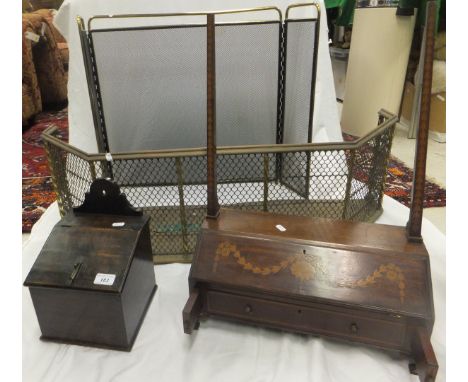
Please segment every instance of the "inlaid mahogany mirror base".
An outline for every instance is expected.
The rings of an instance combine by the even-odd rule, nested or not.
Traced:
[[[412,373],[418,373],[421,381],[434,381],[438,367],[430,341],[434,320],[431,278],[428,252],[422,242],[408,242],[405,227],[374,224],[221,209],[217,219],[207,218],[203,224],[189,277],[190,295],[183,312],[184,331],[189,334],[199,326],[200,320],[209,317],[218,317],[281,330],[318,335],[363,344],[401,354],[409,359]]]

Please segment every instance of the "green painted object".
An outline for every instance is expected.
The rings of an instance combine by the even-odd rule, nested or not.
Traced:
[[[326,8],[330,8],[341,7],[345,0],[325,0],[325,6]]]
[[[340,9],[340,14],[336,21],[336,25],[343,26],[347,26],[352,24],[353,22],[354,9],[357,2],[356,0],[325,0],[325,4],[326,8],[339,7]],[[418,12],[416,23],[418,25],[425,25],[425,11],[428,0],[400,0],[398,5],[400,9],[417,8]],[[441,5],[446,0],[435,0],[437,4],[437,8],[436,29],[438,28],[439,22],[439,17]]]

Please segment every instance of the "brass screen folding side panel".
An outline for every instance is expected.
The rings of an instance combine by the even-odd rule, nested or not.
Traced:
[[[282,143],[289,144],[298,144],[312,141],[312,130],[315,84],[316,60],[317,51],[316,40],[318,36],[318,23],[316,19],[285,20],[284,43],[284,89],[283,102],[284,106],[282,119]],[[302,196],[308,197],[310,190],[310,156],[283,156],[281,164],[281,182]]]
[[[316,70],[315,66],[314,57],[316,53],[315,41],[317,29],[317,20],[306,20],[286,20],[284,37],[285,41],[285,49],[284,110],[284,122],[283,143],[290,144],[297,144],[311,141],[312,135],[312,123],[311,116],[313,105],[313,93],[315,85],[315,79],[313,75]]]
[[[229,146],[263,144],[275,144],[277,128],[277,108],[279,57],[279,44],[280,22],[264,22],[262,23],[250,23],[217,25],[215,38],[216,58],[216,74],[217,146]]]
[[[276,144],[277,135],[278,93],[280,39],[281,22],[259,22],[216,25],[215,32],[216,70],[216,118],[217,146],[232,146],[266,144]],[[236,160],[222,156],[217,158],[217,170],[218,182],[239,181],[263,182],[264,170],[262,165],[258,166],[254,163],[250,163],[250,158],[239,156]],[[268,170],[270,179],[275,178],[275,166],[270,166]],[[235,179],[231,178],[233,173],[237,175]],[[232,171],[233,165],[237,171]]]

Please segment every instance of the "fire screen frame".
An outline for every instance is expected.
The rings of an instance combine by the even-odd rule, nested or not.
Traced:
[[[206,24],[185,24],[136,27],[104,28],[93,29],[92,24],[94,20],[100,20],[144,18],[153,18],[181,16],[194,16],[221,15],[258,12],[277,12],[278,20],[249,21],[216,23],[216,27],[226,25],[256,25],[274,23],[278,23],[279,34],[278,39],[278,68],[276,120],[276,144],[283,144],[285,105],[287,70],[286,61],[287,38],[286,33],[288,22],[311,22],[314,33],[313,54],[311,65],[311,76],[310,93],[308,103],[309,110],[308,115],[307,137],[304,137],[304,141],[293,143],[310,143],[312,139],[313,120],[317,65],[318,47],[320,24],[320,7],[316,2],[290,5],[286,11],[286,17],[284,21],[281,10],[274,6],[210,12],[192,12],[180,13],[146,14],[100,15],[89,18],[87,25],[87,31],[82,17],[77,17],[77,22],[81,43],[90,99],[97,144],[99,152],[108,152],[115,151],[110,147],[108,131],[106,124],[103,98],[99,79],[96,55],[92,34],[101,31],[123,31],[143,29],[181,28],[199,26],[206,27]],[[308,197],[310,180],[306,175],[303,184],[286,184],[290,177],[282,175],[289,170],[287,166],[282,166],[282,158],[278,157],[274,169],[270,169],[273,177],[288,186],[291,190],[304,197]],[[301,18],[297,19],[288,17],[291,10],[299,7],[311,7],[315,9],[316,17]],[[112,169],[112,163],[107,163],[106,168],[106,176],[112,178],[120,178],[119,174]],[[261,181],[263,174],[258,173],[248,181]],[[310,170],[310,158],[307,158],[304,173],[308,174]],[[219,168],[221,175],[219,181],[223,183],[222,172],[223,164],[221,161]],[[145,183],[142,179],[133,179],[137,183]],[[237,165],[241,170],[246,164],[238,163]],[[200,178],[199,183],[204,183]]]
[[[285,24],[280,10],[276,6],[232,11],[181,13],[150,15],[118,15],[111,18],[186,16],[206,16],[214,21],[215,15],[259,11],[274,11],[279,14],[278,59],[278,76],[275,144],[228,146],[218,145],[216,162],[219,204],[224,207],[261,210],[267,212],[363,221],[373,220],[381,213],[384,184],[395,124],[397,117],[383,110],[379,112],[378,126],[374,131],[354,142],[311,144],[318,48],[320,9],[316,3],[291,5],[287,10]],[[105,121],[92,41],[81,18],[77,18],[81,39],[99,153],[90,155],[56,137],[57,128],[50,128],[42,133],[61,215],[81,203],[93,179],[110,178],[117,183],[132,205],[151,216],[150,232],[155,263],[190,262],[201,223],[206,215],[207,195],[207,147],[126,152],[109,152]],[[286,61],[287,36],[283,32],[291,24],[299,21],[315,23],[314,41],[310,77],[311,84],[307,126],[307,142],[284,143],[284,118],[287,101],[287,69],[292,67]],[[288,16],[291,8],[312,6],[317,9],[317,18],[296,20]],[[207,34],[207,47],[216,47],[215,34]],[[207,70],[207,83],[216,82],[216,71]],[[217,115],[207,105],[207,121]],[[109,16],[95,16],[88,21],[88,31],[93,19],[109,19]],[[307,74],[307,63],[302,62],[302,72]]]
[[[268,145],[225,147],[218,147],[216,156],[234,160],[242,156],[248,157],[252,167],[263,168],[264,174],[262,182],[244,182],[233,174],[231,183],[218,184],[219,201],[222,207],[262,210],[268,212],[307,216],[318,216],[339,219],[362,221],[373,221],[381,214],[384,186],[394,129],[398,118],[381,109],[377,128],[365,136],[353,142]],[[128,153],[105,153],[89,154],[57,138],[58,127],[51,126],[42,135],[61,216],[75,206],[80,205],[93,180],[105,176],[108,163],[131,172],[136,163],[158,163],[159,169],[176,176],[177,184],[118,185],[131,203],[151,216],[150,231],[155,263],[190,262],[200,226],[206,214],[206,185],[195,185],[185,182],[185,171],[194,158],[202,158],[202,165],[206,167],[206,148],[183,150],[164,150]],[[279,182],[270,179],[268,170],[271,162],[288,155],[311,158],[311,168],[317,171],[311,174],[312,184],[310,188],[314,197],[305,198],[291,192]]]

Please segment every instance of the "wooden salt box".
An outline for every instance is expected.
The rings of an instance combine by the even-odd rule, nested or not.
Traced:
[[[190,333],[199,326],[199,321],[211,316],[283,330],[317,335],[370,346],[409,357],[411,372],[419,375],[420,380],[426,382],[435,381],[438,365],[430,340],[435,318],[434,314],[429,256],[421,236],[422,210],[424,191],[432,65],[432,55],[435,19],[435,3],[429,1],[426,36],[424,79],[416,154],[412,202],[408,226],[404,227],[273,214],[219,209],[216,191],[216,167],[214,57],[214,26],[208,18],[207,34],[208,48],[208,108],[207,145],[208,213],[199,236],[189,277],[189,298],[183,311],[184,332]]]
[[[29,289],[42,334],[40,339],[129,351],[132,347],[156,289],[149,229],[149,218],[131,207],[126,198],[115,184],[103,179],[98,179],[92,183],[90,192],[86,194],[84,204],[68,213],[54,227],[24,283]]]

